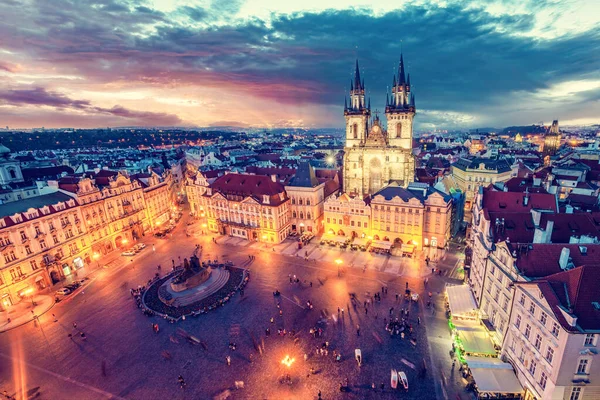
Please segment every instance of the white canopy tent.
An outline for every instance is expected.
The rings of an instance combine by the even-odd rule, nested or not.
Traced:
[[[463,321],[455,322],[455,329],[457,334],[460,339],[462,348],[467,355],[481,355],[496,356],[497,353],[486,329],[477,322]]]
[[[446,288],[450,310],[453,317],[460,318],[468,318],[472,319],[477,317],[477,307],[473,295],[469,286],[467,285],[447,285]]]
[[[466,361],[477,386],[479,393],[491,393],[518,394],[523,392],[523,389],[517,378],[511,365],[502,361],[498,358],[478,357],[471,357],[467,356]]]
[[[392,244],[392,243],[388,241],[374,240],[373,240],[370,246],[381,249],[388,250],[391,248]]]
[[[352,244],[356,245],[357,246],[368,246],[370,242],[371,241],[365,238],[355,238]]]

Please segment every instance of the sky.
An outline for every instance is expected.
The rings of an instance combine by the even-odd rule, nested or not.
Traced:
[[[600,123],[600,0],[369,0],[296,0],[0,0],[0,126],[14,128],[46,127],[185,126],[206,126],[344,128],[343,106],[357,57],[373,109],[382,110],[402,53],[411,81],[417,108],[416,129],[458,129],[533,124],[558,119],[562,125]]]

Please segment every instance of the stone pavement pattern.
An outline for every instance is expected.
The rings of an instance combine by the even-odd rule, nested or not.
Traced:
[[[403,291],[406,280],[412,289],[425,294],[421,277],[391,275],[373,267],[362,273],[362,267],[345,268],[341,278],[332,264],[320,260],[307,263],[302,257],[280,255],[255,243],[236,247],[228,243],[213,244],[209,237],[186,239],[179,228],[171,240],[144,240],[156,243],[156,253],[150,247],[131,261],[127,257],[92,274],[91,282],[84,291],[56,305],[53,310],[59,320],[55,323],[48,313],[40,317],[39,326],[28,324],[0,335],[0,359],[8,368],[0,368],[0,389],[22,386],[39,391],[46,398],[126,398],[137,399],[160,398],[212,398],[232,388],[235,381],[245,381],[245,389],[233,392],[234,399],[288,398],[315,399],[319,389],[325,399],[369,399],[404,398],[435,399],[440,386],[430,368],[424,380],[408,365],[445,359],[439,354],[429,354],[425,324],[417,325],[416,320],[425,310],[422,304],[411,303],[411,321],[415,330],[416,346],[398,337],[391,338],[384,329],[383,320],[392,305],[398,311],[394,293]],[[243,297],[238,296],[223,308],[197,318],[189,318],[177,324],[167,324],[163,319],[144,317],[133,303],[129,289],[145,282],[153,276],[159,263],[165,268],[178,261],[177,254],[187,258],[197,242],[203,243],[205,256],[243,263],[251,254],[257,258],[250,264],[252,277]],[[366,291],[373,293],[383,285],[390,289],[380,305],[370,306],[366,315],[363,307],[351,308],[348,293],[355,292],[362,302]],[[411,389],[408,393],[392,392],[389,388],[390,368],[406,371]],[[316,356],[313,351],[324,340],[330,341],[330,350],[341,351],[343,358],[341,363],[334,363],[331,357]],[[279,362],[287,353],[297,359],[290,369],[293,385],[279,384],[278,379],[287,369]],[[298,345],[290,338],[277,336],[278,327],[297,331]],[[360,369],[352,358],[355,347],[362,350],[364,364]],[[323,328],[324,338],[314,339],[307,331],[315,325]],[[193,345],[184,339],[179,328],[201,340],[202,345]],[[345,377],[350,381],[351,393],[341,394],[338,385]],[[272,293],[276,288],[281,291],[281,317]],[[384,392],[372,392],[371,382],[386,384]],[[181,373],[188,383],[185,389],[178,389],[177,377]],[[302,284],[289,284],[288,274],[297,274]],[[303,306],[308,299],[314,303],[314,310],[305,310]],[[154,334],[150,323],[159,323],[160,333]],[[345,309],[344,317],[337,319],[337,306]],[[227,347],[230,340],[238,345],[234,352]],[[88,338],[84,341],[76,334],[83,330]],[[312,365],[317,373],[306,377]],[[265,337],[266,327],[272,328],[270,337]],[[431,284],[444,286],[440,278]],[[225,361],[228,354],[231,358],[231,367]],[[356,333],[356,324],[361,328],[360,337]],[[18,365],[24,373],[15,375]],[[305,362],[304,353],[310,354]],[[349,253],[356,258],[363,256]]]

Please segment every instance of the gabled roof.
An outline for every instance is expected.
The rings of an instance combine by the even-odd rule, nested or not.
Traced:
[[[549,276],[542,280],[534,282],[539,288],[563,328],[569,332],[596,331],[600,330],[600,310],[597,306],[600,302],[600,286],[596,283],[600,272],[600,264],[586,265],[566,271],[559,272]],[[561,309],[577,318],[575,327],[571,326],[563,315]]]
[[[596,244],[552,244],[524,244],[522,248],[519,244],[510,246],[517,251],[517,258],[516,265],[522,275],[531,279],[538,278],[543,278],[561,272],[562,270],[559,264],[560,255],[564,248],[568,248],[570,261],[573,267],[579,267],[583,265],[600,265],[600,245]],[[585,251],[581,250],[585,247]]]
[[[273,182],[268,176],[240,174],[231,173],[222,176],[216,179],[210,186],[213,192],[226,195],[231,195],[247,197],[256,197],[262,204],[262,196],[270,196],[270,205],[278,205],[287,200],[287,195],[282,201],[279,196],[280,193],[285,193],[284,186],[278,182]]]
[[[319,181],[316,177],[315,172],[311,165],[307,162],[301,162],[298,167],[294,176],[289,182],[289,186],[300,187],[315,187],[319,185]]]
[[[557,203],[555,195],[543,193],[533,193],[529,194],[529,199],[526,205],[524,203],[525,194],[516,192],[506,192],[491,190],[485,190],[483,198],[483,208],[490,212],[521,212],[533,209],[557,211]]]
[[[74,199],[72,197],[60,192],[56,192],[48,194],[24,199],[18,201],[0,204],[0,217],[15,215],[15,213],[22,213],[32,208],[36,209]]]

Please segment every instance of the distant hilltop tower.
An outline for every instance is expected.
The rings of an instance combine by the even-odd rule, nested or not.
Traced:
[[[554,120],[551,125],[548,129],[544,136],[543,153],[544,156],[554,156],[557,152],[560,146],[561,142],[561,137],[558,120]]]
[[[370,124],[371,111],[370,100],[365,99],[365,85],[360,75],[358,59],[356,63],[354,78],[351,82],[350,93],[350,105],[345,98],[344,113],[346,121],[346,139],[343,176],[343,188],[346,193],[363,197],[373,194],[383,187],[391,183],[396,183],[405,187],[414,180],[415,161],[412,152],[413,130],[413,120],[415,113],[415,99],[410,86],[410,77],[406,77],[403,57],[401,54],[398,70],[398,76],[394,75],[391,96],[387,93],[385,113],[388,129],[384,128],[378,116],[378,111],[374,111],[375,117]]]

